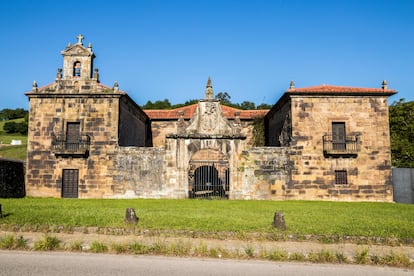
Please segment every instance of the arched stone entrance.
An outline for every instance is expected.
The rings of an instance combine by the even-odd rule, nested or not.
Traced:
[[[189,163],[188,174],[188,190],[190,198],[228,198],[230,186],[229,179],[229,162],[222,153],[217,150],[205,149],[207,150],[201,150],[194,154]]]

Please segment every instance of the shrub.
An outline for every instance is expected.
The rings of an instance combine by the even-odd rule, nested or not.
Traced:
[[[287,252],[280,250],[273,250],[267,257],[268,259],[274,261],[283,261],[288,260],[288,256]]]
[[[143,254],[148,253],[148,247],[144,245],[139,242],[132,242],[128,247],[130,253],[137,254]]]
[[[12,235],[7,235],[9,236],[4,237],[6,238],[0,239],[0,248],[3,249],[13,249],[14,245],[14,236]]]
[[[365,248],[357,252],[355,256],[355,262],[358,264],[365,264],[369,263],[370,260],[369,255],[369,250]]]
[[[250,245],[246,246],[244,249],[245,253],[249,258],[253,258],[255,254],[255,252],[254,248]]]
[[[294,253],[289,256],[289,260],[294,261],[302,262],[305,261],[306,258],[304,254],[302,253],[294,252],[296,253]]]
[[[68,248],[71,251],[82,251],[83,247],[82,246],[82,242],[78,241],[75,241],[71,243]]]
[[[50,251],[58,249],[60,245],[60,241],[57,237],[45,236],[46,237],[42,240],[36,241],[34,244],[34,250],[39,251]]]
[[[108,251],[108,247],[103,243],[97,241],[93,241],[91,244],[90,249],[92,252],[97,253],[103,253]]]
[[[128,246],[124,244],[112,244],[111,249],[112,247],[112,250],[116,252],[118,254],[122,254],[127,252],[128,250]]]

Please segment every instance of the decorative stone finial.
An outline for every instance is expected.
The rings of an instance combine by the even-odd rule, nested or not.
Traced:
[[[92,47],[92,45],[89,41],[88,48],[91,49]]]
[[[205,94],[205,98],[208,99],[213,99],[214,97],[214,95],[212,87],[212,82],[210,77],[209,77],[207,82]]]
[[[95,68],[94,70],[93,79],[95,79],[98,83],[99,81],[99,72],[98,68]]]
[[[114,84],[113,88],[114,92],[118,92],[119,90],[119,85],[117,81],[115,81]]]
[[[183,110],[179,110],[178,112],[179,118],[177,124],[177,134],[184,134],[186,133],[186,129],[187,125],[183,117],[184,116],[184,112]]]
[[[60,80],[62,77],[62,68],[59,68],[57,69],[56,80]]]
[[[77,44],[79,44],[83,45],[82,41],[84,38],[85,37],[81,34],[80,33],[77,37],[78,41]]]
[[[295,84],[293,80],[292,82],[291,80],[289,89],[294,89],[295,88]]]
[[[387,90],[388,89],[388,85],[386,80],[383,80],[382,84],[382,88],[383,90]]]
[[[38,88],[38,86],[36,81],[35,79],[32,85],[32,90],[33,92],[37,92]]]
[[[70,48],[72,46],[70,42],[69,42],[67,46],[67,48]]]

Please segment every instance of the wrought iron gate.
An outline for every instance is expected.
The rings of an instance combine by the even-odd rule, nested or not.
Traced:
[[[188,176],[189,182],[189,198],[208,198],[210,199],[215,198],[219,199],[228,198],[229,192],[229,170],[227,161],[190,161],[189,172]]]

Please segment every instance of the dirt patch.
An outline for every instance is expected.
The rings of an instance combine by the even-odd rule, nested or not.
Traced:
[[[368,244],[342,243],[324,244],[319,242],[303,241],[273,241],[251,240],[226,239],[196,238],[189,237],[155,236],[138,235],[134,234],[114,235],[76,232],[72,233],[56,233],[0,231],[0,238],[12,235],[16,237],[22,236],[26,241],[29,249],[33,248],[35,242],[43,239],[47,235],[57,237],[61,242],[62,248],[69,248],[71,244],[77,243],[81,243],[84,250],[88,250],[93,242],[99,242],[105,244],[109,247],[116,245],[127,245],[136,242],[149,246],[156,244],[173,245],[184,244],[188,247],[195,248],[202,246],[208,249],[223,249],[229,252],[243,253],[249,250],[252,255],[259,256],[264,252],[283,251],[290,255],[299,253],[305,255],[311,253],[326,252],[330,252],[334,254],[340,253],[350,259],[354,258],[357,253],[366,250],[371,255],[381,256],[395,254],[407,256],[413,263],[414,259],[414,247],[405,245],[396,245],[396,246]]]

